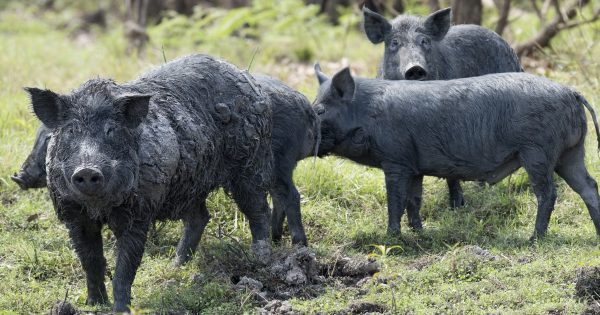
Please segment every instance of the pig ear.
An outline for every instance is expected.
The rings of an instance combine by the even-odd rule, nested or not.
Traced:
[[[437,11],[428,16],[424,23],[425,29],[428,34],[437,40],[441,40],[445,36],[448,31],[450,27],[451,21],[451,8],[446,8]]]
[[[388,22],[386,18],[379,14],[370,10],[370,9],[363,5],[364,25],[364,29],[366,34],[368,38],[373,44],[377,44],[383,42],[391,30],[393,26]]]
[[[329,79],[321,70],[320,64],[317,61],[314,66],[315,74],[317,78],[320,85],[322,84]]]
[[[332,88],[332,92],[335,96],[348,101],[352,100],[354,96],[355,86],[355,82],[348,67],[346,67],[335,75],[332,79],[331,88]]]
[[[65,113],[65,109],[59,95],[49,90],[44,90],[36,88],[26,87],[23,89],[28,92],[30,96],[33,111],[40,121],[46,126],[51,129],[58,127],[62,121]]]
[[[132,128],[136,128],[144,119],[147,115],[149,110],[149,105],[152,95],[146,94],[135,94],[133,95],[129,95],[121,96],[116,102],[116,107],[120,110],[124,117],[124,121],[127,127]]]

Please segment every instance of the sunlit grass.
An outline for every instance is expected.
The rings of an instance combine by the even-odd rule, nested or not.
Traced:
[[[390,238],[385,233],[387,218],[385,190],[382,171],[359,166],[346,160],[331,157],[324,159],[307,159],[299,164],[294,178],[302,196],[303,218],[311,245],[321,257],[337,253],[348,255],[366,255],[374,251],[372,244],[401,247],[385,259],[380,277],[389,281],[367,283],[365,293],[353,288],[328,288],[324,294],[312,300],[292,300],[293,307],[309,313],[342,310],[357,299],[376,302],[398,312],[435,313],[580,313],[585,305],[574,297],[575,270],[582,266],[600,264],[598,241],[583,201],[559,179],[558,202],[552,217],[548,238],[536,244],[527,242],[535,220],[536,202],[522,170],[494,187],[481,187],[475,183],[464,183],[467,206],[454,212],[448,208],[446,182],[427,177],[424,184],[423,208],[424,230],[418,233],[409,230],[403,221],[403,238]],[[321,60],[329,74],[348,62],[361,76],[374,76],[381,48],[370,44],[354,25],[343,42],[331,37],[321,40],[318,47],[308,43],[313,59],[301,64],[292,50],[302,49],[302,45],[278,43],[278,34],[269,34],[261,43],[233,37],[217,42],[198,41],[191,38],[173,38],[167,46],[159,41],[162,28],[150,28],[152,40],[144,57],[124,55],[125,44],[119,24],[103,33],[95,29],[85,41],[71,37],[69,29],[57,30],[55,21],[69,18],[67,14],[39,19],[24,11],[15,10],[0,11],[0,160],[0,312],[33,313],[47,312],[54,301],[63,299],[68,290],[68,299],[84,310],[106,309],[85,306],[85,279],[77,258],[70,246],[66,230],[57,220],[45,190],[21,192],[8,178],[18,168],[30,150],[38,123],[30,111],[24,86],[45,87],[65,94],[92,76],[110,77],[120,82],[132,79],[148,68],[163,62],[163,52],[168,60],[187,53],[206,52],[230,61],[242,68],[248,66],[255,48],[260,47],[251,71],[273,74],[313,98],[317,84],[311,71],[312,61]],[[221,192],[216,192],[208,202],[212,217],[195,259],[183,268],[172,268],[171,263],[180,231],[180,223],[158,224],[148,242],[145,255],[133,287],[134,305],[142,309],[202,312],[209,314],[252,313],[254,306],[248,296],[232,290],[228,277],[212,274],[207,268],[216,249],[231,236],[248,245],[250,238],[247,224],[232,202]],[[579,89],[595,107],[600,103],[600,24],[596,23],[560,35],[546,54],[553,67],[530,70]],[[587,163],[592,176],[600,180],[599,158],[594,133],[589,132]],[[463,245],[479,245],[498,258],[492,261],[483,261],[463,251]],[[110,272],[114,270],[114,239],[109,231],[104,231],[105,250]],[[520,18],[512,26],[520,40],[536,29]],[[201,284],[194,283],[191,276],[205,273],[207,281]],[[336,35],[323,29],[314,29],[315,34]],[[325,23],[315,23],[316,27],[326,27]]]

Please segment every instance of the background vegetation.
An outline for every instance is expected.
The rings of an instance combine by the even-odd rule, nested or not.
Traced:
[[[312,99],[317,89],[311,64],[318,59],[328,74],[350,64],[355,74],[373,78],[383,48],[371,45],[360,30],[361,16],[355,6],[339,7],[337,21],[333,25],[326,16],[318,15],[319,6],[308,6],[299,0],[253,0],[249,6],[228,10],[216,7],[196,6],[190,16],[167,10],[144,30],[150,39],[142,50],[128,49],[131,44],[123,35],[127,30],[119,14],[106,14],[104,25],[87,22],[83,14],[102,8],[111,10],[111,2],[55,0],[50,10],[35,1],[0,1],[0,245],[0,313],[45,313],[56,300],[68,299],[82,309],[108,311],[108,307],[85,307],[85,277],[75,254],[70,247],[66,230],[57,220],[45,190],[21,191],[9,179],[28,155],[39,123],[31,113],[23,86],[45,87],[65,94],[92,76],[110,77],[122,82],[132,79],[149,68],[185,54],[203,52],[231,61],[241,68],[248,68],[255,54],[250,71],[266,73],[283,80]],[[294,177],[302,195],[303,216],[310,244],[321,260],[350,255],[377,257],[383,270],[361,288],[332,285],[314,299],[291,298],[293,309],[306,313],[343,311],[355,301],[368,301],[382,305],[392,313],[492,313],[563,314],[582,313],[586,303],[574,297],[576,272],[579,267],[600,265],[600,252],[593,225],[580,198],[557,177],[559,196],[546,240],[533,244],[528,243],[536,211],[536,201],[522,170],[493,187],[480,187],[474,183],[464,183],[467,207],[453,211],[447,208],[447,189],[444,181],[428,177],[424,183],[423,232],[411,232],[404,221],[402,238],[386,238],[386,199],[382,172],[333,157],[301,162]],[[182,269],[170,266],[181,228],[178,222],[156,224],[133,287],[133,304],[143,311],[218,314],[253,313],[258,304],[247,292],[234,291],[230,277],[211,269],[224,249],[240,241],[248,249],[250,235],[246,221],[222,192],[211,195],[209,206],[212,216],[196,258]],[[600,21],[561,31],[550,46],[523,59],[527,71],[545,76],[580,90],[593,105],[600,105]],[[505,35],[512,44],[528,40],[543,27],[530,2],[514,2]],[[600,167],[595,136],[589,133],[587,163],[592,176],[600,180]],[[498,16],[494,7],[484,2],[483,26],[495,28]],[[405,1],[406,13],[429,14],[429,5],[415,0]],[[105,251],[111,272],[114,267],[114,239],[109,231],[105,232]],[[579,21],[594,16],[594,3],[579,12]],[[474,253],[470,244],[483,248],[485,255]],[[389,246],[390,252],[378,250],[372,244]]]

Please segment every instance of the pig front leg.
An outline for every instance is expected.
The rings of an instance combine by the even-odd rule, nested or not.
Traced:
[[[420,216],[420,210],[422,198],[422,188],[423,176],[419,175],[414,177],[410,186],[408,196],[406,209],[407,209],[409,227],[415,230],[422,230],[422,224]]]
[[[114,303],[113,308],[113,312],[129,312],[128,306],[131,302],[131,287],[142,258],[147,237],[147,233],[149,228],[149,223],[144,221],[133,221],[129,226],[131,227],[123,231],[114,231],[117,238],[117,254],[115,272],[114,277],[112,282]]]
[[[81,216],[71,222],[66,224],[72,244],[86,274],[87,290],[87,295],[86,304],[90,305],[99,304],[105,304],[109,302],[104,280],[106,269],[106,261],[103,252],[103,245],[101,233],[102,224],[92,221],[88,218]]]
[[[393,164],[384,164],[383,169],[385,177],[387,197],[388,213],[388,234],[393,235],[400,235],[400,222],[406,206],[408,193],[413,180],[413,176],[408,168]]]

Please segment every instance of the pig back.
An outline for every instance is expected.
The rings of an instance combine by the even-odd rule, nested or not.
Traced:
[[[533,146],[542,147],[554,151],[562,151],[580,142],[586,131],[586,119],[583,107],[577,100],[573,90],[547,79],[524,73],[507,73],[444,81],[413,82],[403,81],[395,82],[388,90],[379,104],[386,104],[381,111],[390,113],[386,116],[390,125],[399,126],[405,135],[410,135],[418,156],[423,157],[442,156],[453,156],[456,160],[467,161],[483,158],[496,163],[524,147]]]
[[[140,185],[156,204],[170,205],[171,209],[164,209],[159,217],[178,218],[181,211],[197,204],[197,200],[219,186],[227,188],[238,181],[251,179],[257,187],[267,187],[270,182],[272,164],[271,141],[271,111],[270,104],[251,77],[230,64],[205,55],[193,55],[178,59],[151,71],[128,85],[139,92],[153,94],[150,112],[140,140]],[[215,119],[218,114],[221,119]]]
[[[272,107],[273,117],[272,148],[275,155],[292,159],[296,161],[300,160],[314,153],[315,147],[318,140],[319,130],[319,125],[317,116],[306,97],[280,81],[270,77],[262,75],[254,75],[260,87],[268,97]]]
[[[451,27],[446,35],[439,45],[438,57],[435,58],[438,63],[439,79],[443,80],[479,76],[492,73],[519,72],[523,71],[518,57],[510,46],[504,39],[494,32],[483,27],[475,25],[459,25]]]

